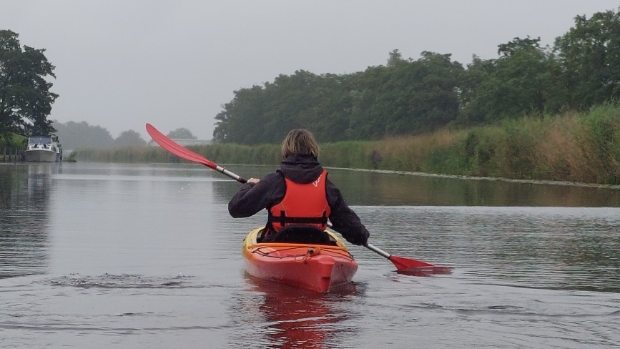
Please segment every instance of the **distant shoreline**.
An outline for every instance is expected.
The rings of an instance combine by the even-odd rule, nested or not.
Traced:
[[[595,108],[585,113],[569,113],[556,117],[526,118],[462,130],[444,129],[434,133],[415,136],[397,137],[373,141],[350,141],[321,144],[320,162],[326,167],[411,173],[423,175],[448,176],[455,178],[464,177],[483,180],[506,180],[532,183],[567,184],[605,188],[620,185],[620,106],[607,105]],[[227,143],[217,143],[209,145],[188,147],[215,163],[226,163],[268,165],[278,165],[280,160],[280,144],[243,145]],[[80,161],[107,162],[180,163],[181,159],[158,147],[130,147],[106,149],[77,149],[68,158]]]

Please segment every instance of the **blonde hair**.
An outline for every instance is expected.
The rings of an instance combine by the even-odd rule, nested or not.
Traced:
[[[281,152],[284,159],[293,154],[308,155],[312,155],[316,158],[318,158],[319,152],[319,147],[312,134],[312,133],[304,129],[293,129],[287,135],[282,143],[282,148]]]

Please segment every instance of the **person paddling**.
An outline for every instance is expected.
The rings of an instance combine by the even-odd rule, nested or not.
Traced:
[[[266,208],[268,212],[267,225],[259,238],[262,242],[293,242],[330,244],[329,235],[324,233],[329,218],[335,230],[351,243],[358,245],[367,245],[369,233],[356,214],[349,208],[337,187],[327,178],[327,174],[318,161],[319,147],[311,132],[304,129],[294,129],[288,133],[282,144],[282,161],[279,169],[261,179],[250,178],[233,197],[228,205],[229,214],[235,218],[249,217]]]

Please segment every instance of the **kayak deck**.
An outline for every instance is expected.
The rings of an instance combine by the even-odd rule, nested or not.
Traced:
[[[357,263],[344,244],[336,235],[328,232],[336,241],[336,246],[326,245],[295,243],[260,243],[256,241],[258,233],[262,230],[262,227],[251,231],[243,242],[243,254],[246,272],[255,277],[318,291],[325,292],[334,287],[351,282],[358,267]]]

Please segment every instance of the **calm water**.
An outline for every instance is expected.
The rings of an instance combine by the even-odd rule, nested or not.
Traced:
[[[200,165],[122,165],[65,163],[61,164],[0,165],[0,348],[506,348],[617,348],[620,344],[620,190],[426,177],[333,170],[330,175],[371,231],[371,242],[397,255],[454,267],[452,275],[418,277],[396,274],[391,263],[357,245],[351,248],[360,265],[353,286],[332,294],[319,294],[250,279],[243,273],[240,247],[245,233],[264,222],[265,216],[234,220],[227,215],[226,204],[239,185]],[[244,177],[265,175],[270,168],[232,166],[228,167]]]

